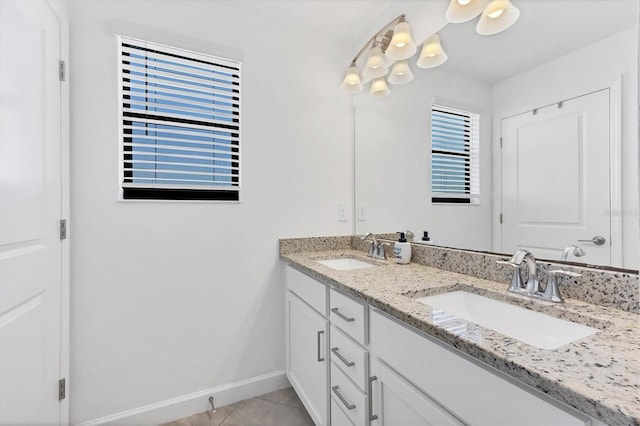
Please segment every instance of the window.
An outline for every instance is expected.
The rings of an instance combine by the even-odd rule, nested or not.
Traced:
[[[433,104],[432,108],[431,151],[431,177],[432,203],[454,203],[479,204],[479,115],[477,114]]]
[[[120,52],[121,185],[123,199],[186,200],[216,200],[239,201],[240,179],[240,64],[237,62],[134,39],[119,37]]]

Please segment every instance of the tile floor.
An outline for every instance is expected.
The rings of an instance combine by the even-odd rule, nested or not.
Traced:
[[[162,426],[283,426],[312,426],[313,422],[306,411],[294,390],[290,387],[216,409],[215,413],[208,411],[168,423]]]

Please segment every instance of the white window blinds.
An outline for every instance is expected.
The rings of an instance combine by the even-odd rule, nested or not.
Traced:
[[[431,116],[432,120],[431,178],[432,196],[432,203],[465,203],[477,204],[479,200],[479,115],[477,114],[433,104]]]
[[[233,61],[119,36],[120,56],[120,70],[122,191],[125,199],[239,200],[240,184],[240,64]]]

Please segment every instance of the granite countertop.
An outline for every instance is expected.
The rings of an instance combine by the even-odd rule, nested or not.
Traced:
[[[362,252],[349,249],[281,254],[281,258],[295,268],[323,282],[331,285],[454,347],[518,380],[538,389],[552,397],[610,425],[640,425],[640,335],[639,314],[571,299],[562,304],[534,300],[507,292],[508,283],[487,280],[418,264],[397,265],[392,261],[367,258]],[[540,349],[458,318],[443,322],[433,320],[431,307],[418,302],[416,298],[457,290],[463,290],[505,301],[554,316],[600,329],[598,333],[554,350]],[[380,266],[375,268],[340,271],[324,266],[316,261],[338,257],[351,257]],[[466,335],[455,335],[452,326],[466,325]]]

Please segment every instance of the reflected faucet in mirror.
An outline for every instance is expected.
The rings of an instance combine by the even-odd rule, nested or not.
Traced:
[[[572,255],[576,257],[581,257],[585,255],[587,255],[586,254],[585,250],[580,247],[573,245],[571,245],[564,248],[561,259],[563,261],[567,261],[569,260],[569,256]]]

